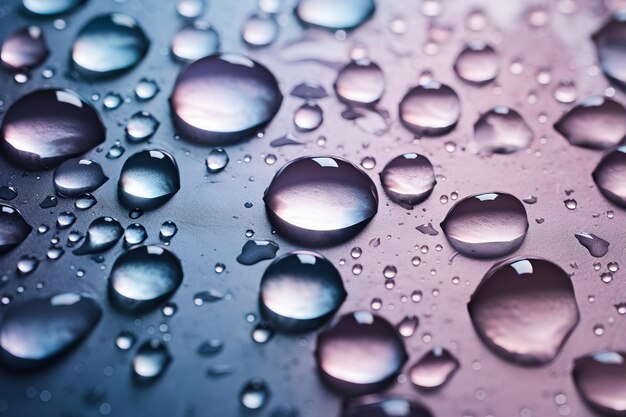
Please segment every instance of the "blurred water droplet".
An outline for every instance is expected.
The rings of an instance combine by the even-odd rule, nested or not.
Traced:
[[[121,350],[125,351],[131,349],[134,345],[136,341],[136,337],[134,333],[127,331],[120,331],[116,337],[115,342],[116,347]]]
[[[22,0],[22,4],[26,10],[34,14],[44,16],[49,16],[63,14],[85,3],[85,0]]]
[[[17,189],[15,187],[11,186],[0,186],[0,199],[2,199],[8,201],[15,199],[18,195]]]
[[[118,108],[123,103],[123,99],[122,98],[119,94],[111,92],[109,92],[104,96],[103,101],[103,105],[105,109],[109,110],[113,110]]]
[[[23,276],[28,275],[34,272],[37,268],[39,264],[39,259],[32,255],[24,255],[18,259],[17,266],[17,274]]]
[[[270,396],[270,392],[264,380],[254,378],[248,381],[242,388],[240,394],[240,403],[246,408],[250,410],[257,410],[262,408],[268,400]]]
[[[252,265],[261,261],[274,258],[280,247],[274,242],[270,240],[248,240],[242,248],[241,252],[236,259],[240,264],[247,265]]]
[[[16,208],[6,204],[0,203],[0,255],[7,253],[19,245],[25,240],[32,230],[32,226],[28,224]]]
[[[386,164],[383,170],[380,174],[381,183],[385,192],[389,197],[393,201],[407,209],[413,209],[415,205],[419,204],[429,197],[436,183],[434,171],[432,164],[426,157],[415,153],[408,153],[396,157]]]
[[[398,333],[404,337],[412,337],[419,324],[419,320],[417,316],[413,315],[406,315],[401,321],[398,325]]]
[[[383,73],[381,69],[377,64],[366,59],[351,62],[340,70],[334,85],[335,92],[340,99],[352,104],[358,104],[369,105],[378,102],[382,97],[385,87],[385,81]]]
[[[602,257],[608,253],[609,247],[609,242],[593,234],[591,234],[584,232],[576,233],[575,236],[579,243],[587,249],[592,256],[597,258]]]
[[[274,331],[272,326],[267,322],[262,321],[257,324],[253,329],[251,336],[254,342],[260,344],[264,344],[270,341],[274,336]]]
[[[117,243],[124,233],[124,229],[116,219],[109,217],[99,217],[90,224],[87,231],[85,240],[81,246],[72,252],[76,255],[82,255],[100,253],[109,250]]]
[[[460,103],[459,98],[455,91],[448,86],[435,81],[431,81],[413,88],[408,91],[400,103],[399,108],[401,122],[412,132],[419,135],[430,136],[437,136],[445,134],[451,131],[457,124],[460,114]]]
[[[160,124],[156,118],[146,111],[140,111],[131,116],[131,117],[128,121],[125,128],[126,136],[129,142],[136,143],[145,141],[151,138],[156,132]]]
[[[320,106],[314,103],[304,103],[294,112],[294,124],[299,131],[308,132],[316,129],[323,123],[323,112]]]
[[[219,50],[220,44],[220,38],[217,32],[206,22],[200,21],[196,21],[182,27],[174,36],[172,40],[171,49],[173,54],[178,60],[185,61],[193,61],[214,54]]]
[[[593,179],[600,192],[610,201],[622,207],[626,207],[626,146],[621,146],[607,152],[603,157],[593,172]]]
[[[327,0],[301,0],[297,5],[295,11],[297,17],[304,25],[324,28],[332,31],[353,29],[359,26],[369,19],[374,13],[376,6],[374,0],[345,0],[341,1]]]
[[[377,395],[371,395],[367,396],[346,400],[342,412],[341,417],[433,417],[430,411],[420,404],[400,397],[384,397]]]
[[[445,384],[458,369],[460,365],[457,359],[446,349],[440,347],[436,347],[428,352],[419,359],[416,363],[412,365],[409,371],[409,378],[413,384],[419,388],[428,390],[439,388]]]
[[[626,67],[624,64],[626,61],[626,50],[622,47],[626,41],[626,12],[620,10],[615,13],[605,24],[599,31],[595,33],[592,37],[595,43],[599,62],[602,69],[607,78],[622,87],[626,86]]]
[[[60,164],[54,172],[54,184],[56,192],[60,195],[67,197],[76,197],[82,194],[96,190],[106,182],[108,178],[104,173],[100,164],[91,160],[78,158],[68,160]]]
[[[211,356],[216,354],[220,352],[224,346],[224,342],[219,339],[210,339],[201,343],[198,347],[197,351],[199,355],[204,356]]]
[[[328,96],[324,87],[316,83],[312,82],[304,82],[295,86],[289,95],[296,97],[308,100],[315,100],[324,98]]]
[[[152,99],[160,90],[158,84],[154,80],[146,78],[142,78],[136,85],[134,90],[136,96],[138,100],[145,101]]]
[[[496,107],[481,115],[474,125],[474,136],[472,144],[476,153],[481,154],[507,154],[517,152],[527,148],[532,141],[534,136],[532,131],[519,113],[507,107]]]
[[[49,55],[49,50],[45,38],[41,29],[36,26],[30,26],[18,30],[14,32],[5,39],[0,50],[0,59],[5,67],[15,71],[22,71],[30,69],[40,65]]]
[[[150,339],[140,345],[132,361],[132,370],[137,381],[144,383],[150,382],[155,380],[165,372],[172,360],[172,357],[166,345],[158,339]]]
[[[249,46],[258,47],[263,47],[272,44],[278,36],[279,26],[275,19],[271,15],[255,14],[248,18],[244,26],[242,33],[242,38]]]
[[[574,361],[574,368],[572,372],[574,382],[583,400],[592,407],[603,414],[619,416],[626,412],[626,353],[614,351],[603,351],[593,354],[580,357]]]
[[[204,12],[205,8],[205,0],[178,0],[176,5],[176,9],[179,15],[183,17],[188,18],[194,19],[200,16]]]
[[[554,90],[554,97],[558,102],[567,104],[575,101],[577,97],[577,91],[576,86],[573,81],[569,80],[561,80]]]
[[[483,42],[478,41],[474,41],[468,43],[458,56],[454,65],[454,70],[460,78],[470,83],[481,84],[487,83],[495,79],[499,71],[499,56],[493,47]]]

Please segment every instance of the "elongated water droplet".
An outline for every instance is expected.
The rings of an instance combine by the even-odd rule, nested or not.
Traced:
[[[257,410],[263,407],[269,399],[270,392],[264,380],[256,378],[248,381],[242,388],[240,394],[240,400],[242,405],[249,410]]]
[[[589,355],[583,356],[576,359],[574,363],[573,378],[579,393],[585,402],[601,413],[612,416],[622,416],[626,411],[626,353],[614,351],[604,351]]]
[[[369,105],[378,102],[382,97],[385,87],[385,81],[383,73],[380,67],[375,63],[367,59],[357,61],[353,61],[341,69],[334,84],[334,88],[338,98],[351,104],[358,104]]]
[[[279,26],[275,19],[271,15],[255,14],[248,18],[244,26],[242,33],[242,38],[249,46],[256,47],[263,47],[272,44],[278,36]]]
[[[626,11],[620,10],[615,13],[605,24],[600,30],[593,35],[599,62],[605,76],[623,88],[626,86],[626,49],[622,48],[626,41]]]
[[[583,232],[579,233],[576,233],[575,236],[579,243],[587,249],[592,256],[597,258],[602,257],[608,253],[609,247],[609,242],[593,234]]]
[[[421,404],[399,397],[384,397],[376,395],[371,395],[346,401],[342,412],[341,417],[433,417],[430,411]]]
[[[319,27],[334,31],[337,30],[348,30],[353,29],[359,26],[369,19],[374,13],[376,6],[374,0],[344,0],[340,1],[328,0],[303,0],[298,2],[295,11],[297,17],[304,25]]]
[[[622,207],[626,207],[626,146],[622,146],[611,150],[606,153],[596,167],[592,175],[595,183],[601,193],[610,201]]]
[[[68,160],[60,164],[56,169],[54,173],[54,183],[56,192],[60,195],[67,197],[75,197],[96,190],[106,182],[108,178],[104,173],[100,164],[88,159],[81,159],[77,158]]]
[[[74,42],[71,54],[72,61],[76,70],[85,78],[92,79],[115,76],[136,66],[144,57],[148,50],[150,43],[143,30],[133,17],[119,13],[96,16],[89,21],[80,31]]]
[[[426,83],[413,88],[407,92],[400,103],[399,108],[401,122],[412,132],[419,135],[430,136],[437,136],[445,134],[451,131],[457,124],[460,114],[460,103],[459,98],[455,91],[450,87],[435,81],[430,81]]]
[[[316,253],[305,251],[296,251],[285,254],[273,262],[266,270],[260,283],[260,302],[263,314],[280,330],[291,332],[309,331],[317,328],[327,321],[339,308],[347,296],[340,274],[330,261]]]
[[[128,209],[138,208],[144,210],[154,209],[164,204],[180,190],[180,179],[178,167],[174,158],[168,152],[161,150],[143,150],[129,157],[122,168],[118,185],[118,196],[121,203]]]
[[[354,395],[359,395],[377,392],[390,383],[401,369],[408,357],[402,340],[395,327],[381,317],[367,312],[356,312],[341,317],[334,326],[320,333],[317,339],[316,357],[318,366],[326,383],[343,394]]]
[[[279,233],[290,239],[316,246],[328,245],[347,240],[364,228],[378,210],[378,197],[375,185],[367,175],[353,164],[340,158],[320,156],[322,157],[306,157],[293,160],[280,169],[265,192],[264,199],[269,217]]]
[[[529,225],[527,218],[527,214],[522,202],[512,195],[504,193],[485,193],[464,198],[453,206],[442,223],[441,227],[450,244],[463,255],[478,258],[493,258],[507,255],[518,249],[524,241]]]
[[[436,347],[420,358],[411,368],[409,372],[409,378],[412,383],[419,388],[424,389],[437,389],[444,385],[459,368],[459,362],[448,350],[440,347]]]
[[[276,78],[268,69],[244,56],[233,54],[219,54],[200,59],[187,66],[178,77],[170,101],[173,110],[176,127],[185,138],[206,144],[229,143],[251,136],[258,130],[269,123],[278,111],[283,99]],[[211,101],[205,98],[212,97]]]
[[[135,378],[140,382],[147,383],[155,380],[165,372],[172,360],[172,357],[166,345],[158,339],[151,339],[141,344],[134,357],[132,363],[132,368]]]
[[[172,252],[157,246],[141,246],[132,249],[120,255],[114,263],[109,280],[109,293],[113,304],[125,311],[132,312],[145,311],[156,307],[172,295],[178,288],[182,282],[183,272],[180,261]]]
[[[49,89],[47,90],[37,90],[21,97],[9,109],[3,119],[1,149],[8,161],[29,169],[38,169],[56,165],[65,160],[85,153],[104,141],[105,137],[105,128],[96,110],[71,90]]]
[[[244,265],[252,265],[261,261],[274,258],[279,248],[279,246],[274,242],[270,240],[248,240],[244,245],[240,254],[236,258],[238,262]]]
[[[384,168],[380,174],[381,183],[385,192],[389,197],[393,201],[407,209],[413,209],[415,205],[419,204],[429,197],[436,183],[435,175],[432,163],[424,156],[414,153],[408,153],[399,156],[391,160]]]
[[[491,46],[479,41],[474,41],[469,43],[459,54],[454,65],[454,69],[458,76],[465,81],[476,84],[485,84],[495,79],[499,71],[499,58],[497,53]]]
[[[518,112],[506,107],[496,107],[481,115],[474,125],[474,136],[472,144],[476,153],[481,154],[507,154],[516,152],[527,148],[533,140],[533,132]]]
[[[172,41],[171,47],[174,57],[181,61],[193,61],[214,54],[219,50],[220,42],[220,38],[218,34],[207,22],[200,21],[196,21],[182,27],[175,35]]]
[[[0,53],[0,58],[4,66],[15,71],[21,71],[30,69],[40,65],[49,56],[49,50],[45,38],[41,29],[36,26],[30,26],[16,31],[4,40]]]
[[[30,233],[32,231],[32,227],[26,222],[19,211],[14,207],[6,204],[0,203],[0,255],[7,253],[22,243]]]
[[[49,16],[63,14],[85,3],[85,0],[22,0],[23,5],[26,10],[34,14],[44,16]]]
[[[116,219],[109,217],[101,217],[94,220],[89,226],[86,235],[86,237],[81,246],[72,252],[76,255],[81,255],[99,253],[109,250],[117,243],[124,233],[124,229]]]
[[[22,369],[40,367],[48,363],[48,361],[64,353],[87,336],[99,320],[101,315],[101,309],[94,299],[71,293],[66,293],[46,298],[38,298],[14,305],[7,310],[0,323],[0,346],[2,350],[0,357],[1,362],[9,368]]]
[[[131,143],[137,143],[145,141],[151,138],[156,132],[160,124],[158,120],[148,112],[141,111],[134,114],[128,121],[125,129],[127,138]]]
[[[305,103],[296,110],[294,114],[294,124],[298,130],[306,132],[314,130],[318,128],[322,124],[323,120],[323,112],[320,106],[316,104],[312,103]]]
[[[496,353],[508,359],[525,364],[542,364],[551,361],[558,353],[578,322],[579,314],[572,283],[569,276],[558,266],[549,261],[537,258],[517,258],[497,264],[488,271],[472,296],[468,305],[469,314],[476,330],[483,341]]]

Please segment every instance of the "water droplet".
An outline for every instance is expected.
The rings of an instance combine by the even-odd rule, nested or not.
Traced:
[[[119,13],[115,13],[98,16],[89,21],[80,31],[72,47],[71,57],[75,69],[85,78],[92,79],[115,76],[132,68],[138,64],[147,53],[150,43],[143,30],[133,17]]]
[[[477,154],[504,154],[513,153],[527,148],[533,140],[533,132],[518,112],[506,107],[496,107],[481,115],[474,125],[474,136],[472,144]]]
[[[607,22],[601,29],[592,36],[595,43],[600,65],[606,77],[613,82],[617,83],[621,87],[626,86],[626,75],[624,62],[626,62],[626,52],[622,46],[626,41],[626,13],[623,11],[617,11]]]
[[[116,337],[115,342],[116,347],[121,350],[125,351],[131,349],[134,345],[136,341],[136,337],[134,333],[127,331],[120,331]]]
[[[199,355],[204,356],[210,356],[214,355],[218,353],[223,349],[224,343],[222,340],[213,338],[215,339],[210,339],[203,342],[199,345],[197,351]]]
[[[211,289],[210,290],[197,292],[194,296],[194,304],[197,306],[201,306],[207,303],[214,303],[225,299],[225,294],[217,290]]]
[[[225,150],[221,148],[214,148],[209,154],[206,161],[207,167],[210,173],[215,173],[219,172],[225,168],[229,161],[229,157]]]
[[[417,316],[413,315],[406,315],[398,325],[398,333],[404,337],[412,337],[415,332],[419,324],[419,320]]]
[[[409,378],[413,384],[419,388],[428,390],[439,388],[445,384],[458,369],[460,365],[457,359],[445,348],[436,347],[420,358],[411,368],[409,372]]]
[[[183,70],[178,78],[170,101],[173,109],[176,127],[186,138],[209,144],[218,142],[229,143],[254,135],[256,131],[268,124],[278,111],[283,99],[276,78],[268,69],[245,56],[232,54],[219,54],[200,59],[192,63]],[[207,95],[213,98],[206,101]]]
[[[124,246],[127,248],[143,243],[148,237],[146,230],[141,224],[135,223],[127,227],[124,233]]]
[[[403,342],[395,327],[381,317],[367,312],[356,312],[341,317],[334,326],[320,333],[317,339],[316,359],[322,375],[326,383],[342,393],[350,395],[361,395],[379,391],[392,381],[408,358]]]
[[[270,392],[265,381],[256,378],[248,381],[242,388],[240,394],[240,403],[246,408],[250,410],[257,410],[262,408],[268,400],[270,396]]]
[[[506,255],[518,249],[524,241],[529,225],[526,211],[522,203],[514,196],[504,193],[486,193],[468,197],[461,200],[452,207],[440,225],[450,244],[463,255],[478,258],[493,258]]]
[[[162,241],[167,242],[171,241],[178,231],[178,228],[174,222],[170,221],[165,221],[167,222],[162,223],[161,227],[159,231],[159,236]]]
[[[0,324],[0,345],[2,349],[1,362],[9,368],[22,369],[40,367],[46,364],[50,360],[64,353],[88,335],[99,320],[101,315],[101,310],[95,299],[71,293],[66,293],[46,298],[38,298],[14,305],[5,311]]]
[[[370,105],[379,101],[384,93],[385,85],[385,81],[383,73],[380,67],[375,63],[366,59],[351,62],[340,70],[334,85],[335,92],[340,99],[351,104],[357,104]]]
[[[248,18],[244,26],[242,33],[242,38],[249,46],[256,47],[263,47],[272,44],[278,36],[279,26],[275,19],[271,15],[255,14]]]
[[[198,17],[204,12],[205,8],[205,0],[178,0],[176,5],[176,9],[179,15],[183,17],[193,19]]]
[[[106,182],[108,178],[104,173],[100,164],[91,160],[78,158],[67,160],[59,165],[54,172],[54,184],[56,192],[60,195],[67,197],[76,197],[82,194],[96,190]]]
[[[497,264],[489,270],[472,296],[468,306],[469,313],[476,330],[484,342],[497,353],[511,360],[526,364],[542,364],[551,361],[558,353],[578,322],[579,314],[572,283],[568,275],[558,266],[549,261],[536,258],[517,258]]]
[[[85,153],[104,141],[105,137],[105,128],[95,109],[71,90],[47,89],[32,92],[21,97],[9,109],[5,115],[2,126],[2,152],[9,161],[29,169],[37,169],[56,165],[65,160]]]
[[[49,56],[49,50],[45,38],[41,29],[36,26],[30,26],[18,30],[14,32],[6,38],[2,44],[0,54],[0,58],[5,67],[15,71],[24,71],[38,66]]]
[[[340,307],[347,295],[340,275],[332,263],[317,253],[305,251],[296,251],[285,254],[274,261],[266,270],[260,283],[260,302],[263,313],[278,329],[293,332],[309,331],[317,328],[327,321]]]
[[[0,203],[0,255],[7,253],[19,245],[25,240],[32,230],[32,227],[24,219],[19,211],[15,208],[6,204]]]
[[[293,160],[280,169],[265,192],[264,199],[269,217],[279,233],[293,240],[317,246],[328,245],[349,239],[365,227],[377,211],[378,197],[375,185],[367,175],[354,165],[344,159],[332,157],[304,157]]]
[[[626,146],[621,146],[606,153],[596,167],[592,175],[595,183],[602,194],[610,201],[622,207],[626,207]]]
[[[122,168],[118,185],[118,198],[125,207],[130,209],[137,208],[144,210],[154,209],[164,204],[180,190],[180,180],[178,167],[172,155],[162,150],[144,150],[134,154],[127,159]]]
[[[597,258],[602,257],[608,253],[609,247],[609,242],[593,234],[583,232],[579,233],[576,233],[575,236],[579,243],[587,249],[592,256]]]
[[[58,200],[56,196],[46,196],[43,201],[38,205],[43,209],[55,207],[58,205]]]
[[[155,97],[160,90],[158,84],[154,80],[146,78],[141,78],[135,87],[134,91],[136,96],[138,100],[145,101],[149,100]]]
[[[571,210],[575,210],[577,208],[577,204],[576,200],[572,199],[567,199],[563,201],[567,209]]]
[[[361,161],[361,166],[365,169],[370,170],[376,167],[376,162],[375,158],[368,156],[366,157],[364,157]]]
[[[454,69],[457,75],[462,79],[468,82],[478,84],[485,84],[495,79],[499,71],[499,57],[493,47],[481,41],[472,41],[465,46],[458,56],[454,65]]]
[[[148,140],[155,134],[160,124],[156,118],[146,111],[140,111],[131,116],[131,117],[128,121],[125,128],[126,136],[130,143],[139,143]]]
[[[626,353],[614,351],[604,351],[577,358],[574,363],[573,378],[578,391],[585,402],[602,414],[619,416],[623,414],[626,409]]]
[[[80,210],[86,210],[94,206],[97,202],[96,198],[90,193],[86,193],[81,195],[76,199],[75,203],[75,207]]]
[[[25,255],[18,259],[17,266],[17,271],[19,275],[23,276],[28,275],[34,272],[37,268],[39,264],[39,259],[32,255]]]
[[[34,14],[44,16],[49,16],[63,14],[85,3],[85,0],[22,0],[23,5],[26,10]]]
[[[567,104],[575,101],[577,97],[577,93],[576,86],[573,81],[569,80],[561,80],[554,90],[554,97],[558,102]]]
[[[328,96],[324,87],[314,82],[306,81],[297,85],[296,85],[290,93],[290,95],[296,97],[301,98],[307,100],[315,100],[324,98]]]
[[[124,233],[124,229],[116,219],[109,217],[99,217],[90,224],[87,231],[85,240],[81,246],[72,252],[76,255],[82,255],[100,253],[111,249],[118,241]]]
[[[420,404],[400,397],[382,397],[378,395],[372,395],[353,399],[346,401],[342,412],[341,417],[433,417],[430,411]]]
[[[103,105],[106,110],[114,110],[118,108],[123,103],[123,99],[122,98],[119,94],[111,92],[108,92],[103,99]]]
[[[272,326],[267,322],[262,321],[255,326],[252,332],[251,336],[254,342],[260,344],[264,344],[268,342],[272,339],[274,335],[274,331]]]
[[[218,34],[207,22],[200,21],[196,21],[182,27],[176,34],[172,41],[171,47],[173,55],[180,61],[194,61],[203,57],[215,54],[219,50],[220,42],[220,38]]]
[[[353,29],[359,26],[369,19],[374,13],[376,6],[374,0],[345,0],[341,1],[327,0],[302,0],[297,5],[295,11],[297,17],[304,25],[318,27],[334,31],[339,30],[348,30]]]
[[[406,209],[413,209],[415,205],[419,204],[428,198],[432,192],[436,182],[433,166],[427,157],[414,153],[408,153],[399,156],[391,160],[384,168],[380,175],[381,183],[385,192],[390,199]]]
[[[15,199],[18,195],[17,189],[15,187],[11,186],[0,186],[0,199],[1,199],[9,201]]]
[[[120,255],[114,263],[109,280],[109,293],[114,304],[124,311],[133,312],[149,310],[157,306],[172,295],[179,287],[183,278],[183,270],[179,260],[172,252],[157,246],[139,246]]]
[[[56,223],[57,227],[57,228],[62,229],[68,228],[72,225],[73,225],[76,220],[76,215],[71,212],[64,211],[66,212],[62,212],[58,215]]]
[[[132,370],[137,381],[144,383],[150,382],[155,380],[165,372],[172,360],[172,357],[166,345],[158,339],[150,339],[140,345],[132,361]]]
[[[400,118],[405,127],[406,127],[415,134],[427,136],[437,136],[445,134],[451,131],[457,124],[460,114],[460,103],[459,98],[455,91],[450,87],[435,81],[430,81],[426,83],[413,88],[406,93],[399,106]]]
[[[248,240],[242,248],[241,254],[237,256],[236,260],[241,264],[246,265],[252,265],[261,261],[274,258],[280,247],[274,242],[270,240]]]

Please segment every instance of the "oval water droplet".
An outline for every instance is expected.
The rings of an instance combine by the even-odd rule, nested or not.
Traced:
[[[537,258],[515,258],[495,265],[489,270],[471,297],[468,308],[471,319],[477,332],[483,341],[496,353],[513,361],[526,364],[541,364],[549,362],[557,355],[579,320],[579,313],[572,283],[566,272],[552,262]]]
[[[81,246],[72,252],[76,255],[82,255],[100,253],[109,250],[117,243],[124,233],[124,229],[116,219],[109,217],[101,217],[94,220],[89,226],[87,232],[86,237]]]
[[[474,41],[468,43],[465,48],[461,51],[456,60],[454,65],[454,69],[457,75],[466,82],[477,84],[485,84],[495,79],[499,71],[499,57],[493,47],[481,41]]]
[[[340,70],[334,84],[334,88],[338,98],[351,104],[357,104],[370,105],[379,101],[384,93],[385,85],[384,75],[380,67],[375,63],[366,59],[351,62]]]
[[[331,262],[317,253],[306,251],[296,251],[285,254],[274,261],[266,270],[260,283],[260,303],[263,314],[280,330],[291,332],[299,332],[312,330],[317,328],[327,321],[339,308],[347,296],[341,276]]]
[[[132,361],[132,367],[133,373],[137,381],[144,383],[150,382],[155,380],[165,372],[172,360],[172,357],[166,345],[158,339],[150,339],[140,345]]]
[[[507,255],[518,249],[524,241],[529,225],[526,211],[522,202],[510,194],[494,192],[476,195],[462,199],[452,207],[440,225],[450,244],[463,255],[478,258],[493,258]]]
[[[413,365],[409,371],[409,378],[413,385],[422,389],[430,390],[439,388],[445,384],[458,369],[460,365],[457,359],[445,348],[436,347],[424,355]]]
[[[49,50],[45,38],[41,29],[36,26],[30,26],[18,30],[14,32],[5,39],[0,50],[0,59],[5,67],[15,71],[24,71],[38,66],[49,56]]]
[[[22,0],[23,5],[26,10],[34,14],[44,16],[49,16],[63,14],[83,4],[87,0]]]
[[[472,145],[476,153],[481,154],[506,154],[513,153],[528,148],[534,137],[533,132],[518,112],[506,107],[496,107],[481,115],[474,125],[474,135]]]
[[[297,5],[295,11],[297,17],[304,25],[324,28],[332,31],[353,29],[359,26],[369,19],[374,13],[376,6],[374,0],[344,0],[340,1],[330,0],[300,0]]]
[[[601,193],[609,200],[622,207],[626,207],[626,146],[622,146],[608,151],[599,162],[592,175],[595,183]]]
[[[593,35],[599,62],[605,76],[623,88],[626,86],[626,50],[622,47],[626,42],[626,11],[620,10],[615,13],[605,24],[600,30]]]
[[[386,164],[380,175],[381,183],[385,192],[389,197],[393,201],[407,209],[413,209],[415,205],[419,204],[429,197],[436,183],[435,175],[433,166],[429,159],[424,156],[414,153],[408,153],[396,157]]]
[[[379,391],[390,383],[401,369],[408,357],[402,340],[395,327],[381,317],[367,312],[356,312],[341,317],[334,326],[318,334],[316,354],[317,363],[325,382],[335,389],[344,394],[351,395],[361,395]]]
[[[445,134],[451,131],[457,124],[460,114],[460,101],[458,96],[452,88],[436,81],[430,81],[409,90],[403,98],[399,105],[400,118],[403,125],[415,134],[427,136],[437,136]]]
[[[264,380],[256,378],[248,381],[242,388],[240,394],[240,403],[246,408],[250,410],[257,410],[263,407],[269,399],[270,392]]]
[[[144,242],[148,238],[147,232],[143,225],[135,223],[128,226],[124,232],[124,244],[125,248],[129,248],[133,246],[138,245]]]
[[[67,351],[87,336],[99,320],[101,315],[101,309],[95,300],[91,298],[72,293],[66,293],[46,298],[36,298],[10,307],[4,314],[0,323],[0,361],[9,368],[16,369],[24,369],[40,367]]]
[[[163,205],[180,190],[180,179],[178,167],[173,156],[162,150],[144,150],[134,154],[127,159],[122,168],[118,185],[118,197],[123,206],[129,209],[138,208],[142,210],[150,210]]]
[[[196,21],[182,27],[175,35],[172,40],[171,49],[174,57],[181,61],[193,61],[217,53],[220,46],[220,38],[217,32],[206,22],[200,21]]]
[[[256,47],[263,47],[272,44],[278,36],[279,26],[275,19],[271,15],[255,14],[248,18],[244,26],[242,33],[242,38],[249,46]]]
[[[222,171],[227,165],[229,161],[229,157],[226,151],[222,148],[214,148],[209,154],[206,161],[207,167],[210,173],[216,173]]]
[[[147,53],[150,43],[143,30],[133,17],[119,13],[115,13],[98,16],[89,21],[80,31],[72,47],[71,57],[75,70],[85,78],[92,79],[114,76],[129,70],[137,65]]]
[[[375,185],[367,175],[353,164],[341,158],[321,156],[298,158],[288,163],[279,170],[265,192],[264,199],[269,217],[279,233],[292,240],[318,246],[329,245],[347,240],[362,230],[378,211],[378,197]]]
[[[108,178],[104,173],[100,164],[91,160],[78,158],[68,160],[62,163],[56,168],[53,179],[56,192],[60,195],[67,197],[75,197],[96,190],[106,182]]]
[[[205,8],[205,0],[178,0],[176,5],[176,9],[179,15],[186,18],[196,18],[200,16],[204,12]]]
[[[178,289],[183,279],[183,272],[181,262],[172,252],[157,246],[141,246],[132,249],[120,255],[113,265],[109,281],[109,293],[112,303],[122,310],[129,312],[145,311],[156,307],[168,298]]]
[[[421,404],[399,397],[384,397],[377,395],[370,395],[346,401],[342,412],[341,417],[433,417],[430,411]]]
[[[574,363],[573,376],[574,382],[583,400],[597,411],[610,416],[622,416],[626,411],[626,353],[615,351],[604,351],[577,358]]]
[[[2,126],[2,134],[1,149],[7,160],[28,169],[38,169],[56,165],[65,160],[85,153],[104,141],[105,137],[105,128],[95,109],[72,91],[60,89],[45,89],[32,92],[23,96],[14,103],[5,114]]]
[[[156,132],[160,124],[156,118],[146,111],[140,111],[131,116],[131,117],[128,121],[125,128],[127,139],[133,143],[137,143],[145,141],[151,138]]]
[[[224,143],[231,143],[253,135],[258,130],[268,124],[279,110],[283,98],[276,79],[268,69],[245,56],[233,54],[220,54],[206,57],[193,62],[182,71],[177,80],[170,101],[174,115],[174,121],[179,132],[186,138],[207,144]],[[211,101],[205,98],[212,97]]]
[[[314,103],[305,103],[296,110],[294,114],[294,124],[299,131],[308,132],[316,129],[323,123],[323,112],[320,106]]]
[[[27,223],[18,210],[14,207],[6,204],[0,203],[0,256],[10,251],[19,245],[25,240],[32,230],[32,226]]]

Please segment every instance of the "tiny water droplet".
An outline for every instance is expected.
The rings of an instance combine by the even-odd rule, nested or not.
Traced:
[[[254,328],[251,335],[253,341],[259,344],[264,344],[268,342],[272,339],[274,335],[274,331],[272,326],[267,322],[262,321],[257,324]]]
[[[145,101],[149,100],[155,97],[160,90],[158,85],[156,81],[151,79],[146,78],[142,78],[136,85],[134,90],[136,96],[138,100]]]
[[[413,315],[406,315],[401,321],[398,325],[398,333],[404,337],[412,337],[415,332],[419,324],[419,320],[417,316]]]
[[[299,131],[304,132],[312,131],[318,128],[323,122],[323,112],[320,106],[314,103],[304,103],[294,112],[294,124]]]
[[[136,341],[136,337],[134,333],[127,331],[120,331],[116,337],[115,342],[116,347],[121,350],[125,351],[131,349],[134,345]]]
[[[267,46],[273,43],[277,37],[279,32],[279,26],[273,16],[261,14],[254,14],[248,18],[244,25],[242,32],[242,38],[247,45],[254,47],[262,47]]]

